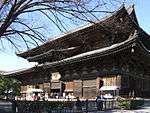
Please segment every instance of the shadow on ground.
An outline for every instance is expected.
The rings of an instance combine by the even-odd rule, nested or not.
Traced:
[[[0,113],[13,113],[10,111],[6,111],[8,110],[2,109],[0,107]]]

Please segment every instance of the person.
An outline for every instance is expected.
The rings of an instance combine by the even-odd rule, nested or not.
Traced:
[[[33,101],[36,101],[37,100],[37,96],[36,93],[33,97]]]
[[[85,104],[86,109],[86,113],[88,113],[88,99],[86,99]]]
[[[49,95],[48,97],[48,93],[45,93],[45,100],[48,101]]]
[[[102,111],[103,109],[103,99],[102,95],[98,95],[100,96],[97,96],[96,101],[97,105],[97,109],[98,111]]]
[[[77,99],[76,104],[75,102],[76,108],[79,112],[80,111],[82,110],[82,103],[79,98],[80,97],[75,98]]]
[[[19,112],[18,111],[17,103],[15,99],[12,99],[11,104],[12,102],[12,109],[13,113]]]

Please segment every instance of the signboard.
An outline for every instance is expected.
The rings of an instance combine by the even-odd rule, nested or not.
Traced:
[[[59,72],[54,72],[56,73],[52,73],[51,80],[52,81],[60,81],[58,80],[62,77],[61,76]]]

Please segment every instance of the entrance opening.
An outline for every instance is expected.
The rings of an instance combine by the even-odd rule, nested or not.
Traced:
[[[104,85],[104,81],[102,80],[100,80],[99,85],[99,89]]]

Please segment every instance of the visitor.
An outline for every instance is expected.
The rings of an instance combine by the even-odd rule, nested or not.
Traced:
[[[36,93],[33,97],[33,101],[36,101],[37,100],[37,96]]]
[[[97,109],[98,111],[102,111],[103,109],[103,95],[99,95],[98,97],[97,95],[96,101],[97,105]]]
[[[88,112],[88,99],[86,99],[85,104],[86,109],[86,113]]]
[[[11,104],[12,102],[12,112],[14,113],[18,112],[18,110],[17,103],[15,99],[12,99]]]
[[[80,97],[75,98],[77,99],[76,103],[75,103],[77,111],[79,112],[82,111],[82,103],[79,98]]]
[[[45,93],[45,100],[48,101],[49,95],[48,97],[48,93]]]

